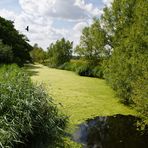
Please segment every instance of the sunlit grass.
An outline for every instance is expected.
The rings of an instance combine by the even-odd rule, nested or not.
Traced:
[[[70,118],[70,127],[74,127],[73,126],[82,122],[89,118],[91,118],[97,116],[102,116],[118,114],[125,114],[123,115],[132,114],[136,114],[136,112],[120,103],[118,99],[115,95],[114,91],[107,85],[105,80],[100,79],[96,78],[92,78],[79,76],[77,75],[73,72],[61,70],[53,69],[40,65],[34,65],[37,67],[32,69],[34,72],[36,74],[31,76],[33,81],[35,81],[45,83],[46,86],[49,91],[49,93],[55,100],[59,105],[59,108],[63,110]]]

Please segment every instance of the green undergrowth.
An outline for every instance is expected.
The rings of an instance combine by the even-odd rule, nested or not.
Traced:
[[[81,59],[77,60],[72,60],[69,62],[67,62],[57,68],[65,70],[73,71],[77,74],[81,76],[86,76],[90,77],[103,78],[103,66],[100,65],[102,64],[95,64],[95,65],[90,62],[89,62],[85,60],[80,60]]]
[[[60,147],[63,143],[63,137],[65,134],[64,130],[66,126],[67,122],[67,117],[62,114],[57,108],[53,100],[45,91],[42,85],[37,85],[32,83],[31,79],[27,76],[25,72],[15,65],[5,65],[0,67],[0,147],[5,148],[22,147],[27,147],[27,144],[31,145],[34,143],[39,144],[41,141],[43,145],[48,143],[51,147]]]

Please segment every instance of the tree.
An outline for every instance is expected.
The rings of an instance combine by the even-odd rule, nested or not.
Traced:
[[[33,49],[30,54],[31,54],[31,59],[32,57],[33,62],[44,63],[47,58],[47,52],[42,49],[43,48],[38,47],[38,44],[35,44],[33,47]]]
[[[124,0],[118,1],[120,0],[114,0],[111,7],[108,7],[104,8],[104,13],[101,18],[101,21],[103,25],[103,29],[106,31],[107,35],[107,44],[111,46],[112,48],[119,43],[120,45],[120,42],[118,41],[116,40],[120,40],[121,36],[124,31],[128,31],[125,29],[128,28],[132,22],[133,20],[133,16],[134,12],[133,12],[135,8],[132,6],[135,6],[136,0]]]
[[[11,63],[13,60],[13,53],[11,47],[10,47],[6,45],[4,45],[0,40],[0,63]]]
[[[104,50],[105,52],[106,38],[106,34],[102,28],[101,29],[100,21],[96,19],[95,18],[93,24],[89,27],[85,27],[82,32],[82,34],[80,38],[80,44],[76,47],[75,52],[82,57],[83,57],[88,60],[90,61],[94,61],[95,62],[101,60],[104,55],[105,57],[105,53]]]
[[[48,54],[50,62],[50,65],[53,67],[57,67],[65,63],[65,62],[69,62],[72,56],[72,50],[73,42],[71,42],[67,40],[67,42],[63,37],[61,40],[57,40],[55,44],[52,43],[48,49]]]
[[[117,92],[118,95],[124,103],[129,104],[134,104],[136,108],[146,115],[146,113],[148,110],[148,99],[145,92],[148,86],[148,79],[145,77],[148,73],[148,69],[147,67],[148,63],[146,59],[148,59],[148,41],[147,43],[148,37],[148,5],[147,0],[135,0],[131,1],[127,0],[122,0],[119,2],[118,0],[114,0],[112,7],[104,9],[104,13],[102,19],[104,29],[107,33],[108,39],[110,44],[112,48],[112,53],[111,57],[108,61],[106,68],[105,76],[108,81],[111,85]],[[146,107],[141,107],[144,105]]]
[[[3,19],[5,18],[0,17],[0,38],[4,44],[9,45],[12,49],[12,50],[14,57],[12,62],[14,62],[20,65],[21,65],[28,61],[31,61],[31,58],[29,53],[32,49],[32,46],[27,43],[28,39],[23,35],[18,32],[14,27],[13,22]]]

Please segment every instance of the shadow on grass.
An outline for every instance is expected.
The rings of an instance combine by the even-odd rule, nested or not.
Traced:
[[[40,66],[33,64],[26,64],[24,68],[26,72],[27,72],[29,76],[37,76],[39,72],[38,71],[37,69],[42,68]]]

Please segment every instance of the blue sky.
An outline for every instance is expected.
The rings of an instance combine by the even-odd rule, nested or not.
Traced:
[[[113,0],[0,0],[0,16],[1,16],[7,19],[12,20],[16,23],[14,23],[16,29],[21,33],[25,34],[29,39],[31,44],[37,43],[42,47],[45,49],[50,43],[54,42],[58,39],[64,37],[74,42],[75,45],[79,43],[79,39],[81,34],[82,29],[86,26],[90,25],[92,22],[92,18],[95,17],[99,17],[102,13],[102,9],[112,1]],[[27,32],[25,28],[28,24],[31,31]]]
[[[19,0],[0,0],[0,9],[5,9],[17,12],[17,13],[21,12],[21,8],[19,4]]]
[[[19,13],[20,11],[21,13],[21,8],[19,4],[19,0],[0,0],[0,9],[6,8],[5,9],[14,11]],[[87,3],[91,3],[99,7],[102,7],[104,5],[102,1],[103,0],[86,0]]]

